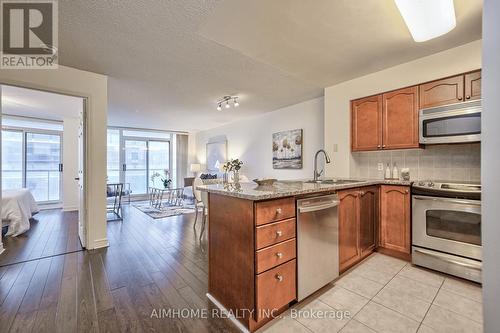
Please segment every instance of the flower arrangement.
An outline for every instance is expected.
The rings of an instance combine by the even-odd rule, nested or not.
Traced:
[[[154,183],[156,178],[159,177],[160,177],[161,181],[163,184],[164,188],[169,188],[171,184],[172,180],[170,177],[170,174],[168,169],[166,169],[163,171],[164,175],[163,178],[159,172],[155,172],[155,173],[151,175],[151,182]]]
[[[234,171],[237,172],[240,170],[243,164],[243,162],[238,159],[231,159],[231,160],[224,163],[223,166],[223,170],[226,172]]]

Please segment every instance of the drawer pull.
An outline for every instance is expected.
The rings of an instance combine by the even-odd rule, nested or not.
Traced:
[[[276,255],[278,258],[282,258],[283,254],[281,252],[277,252],[279,253],[276,253]]]
[[[279,282],[283,281],[283,276],[279,274],[276,274],[275,277]]]
[[[282,214],[282,209],[281,208],[277,208],[276,211],[276,213],[277,215]]]
[[[276,230],[276,236],[277,238],[282,236],[282,231],[278,230],[277,232]]]

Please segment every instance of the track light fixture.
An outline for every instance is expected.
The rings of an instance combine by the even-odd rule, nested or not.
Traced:
[[[222,107],[224,104],[224,108],[228,109],[231,108],[231,102],[234,107],[238,107],[240,105],[238,101],[239,96],[225,96],[218,101],[217,102],[217,108],[215,108],[219,111],[221,111],[223,107]]]

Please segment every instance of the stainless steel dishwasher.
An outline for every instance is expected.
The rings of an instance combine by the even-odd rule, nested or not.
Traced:
[[[338,243],[338,209],[339,201],[337,195],[335,194],[302,199],[297,201],[297,240],[298,260],[297,264],[298,276],[297,280],[298,300],[300,301],[335,279],[339,276]]]

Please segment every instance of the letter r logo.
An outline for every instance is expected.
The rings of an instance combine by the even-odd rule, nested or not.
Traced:
[[[21,54],[28,55],[51,54],[56,51],[53,49],[54,44],[53,41],[53,7],[53,3],[49,1],[31,2],[2,1],[2,49],[4,54]]]

